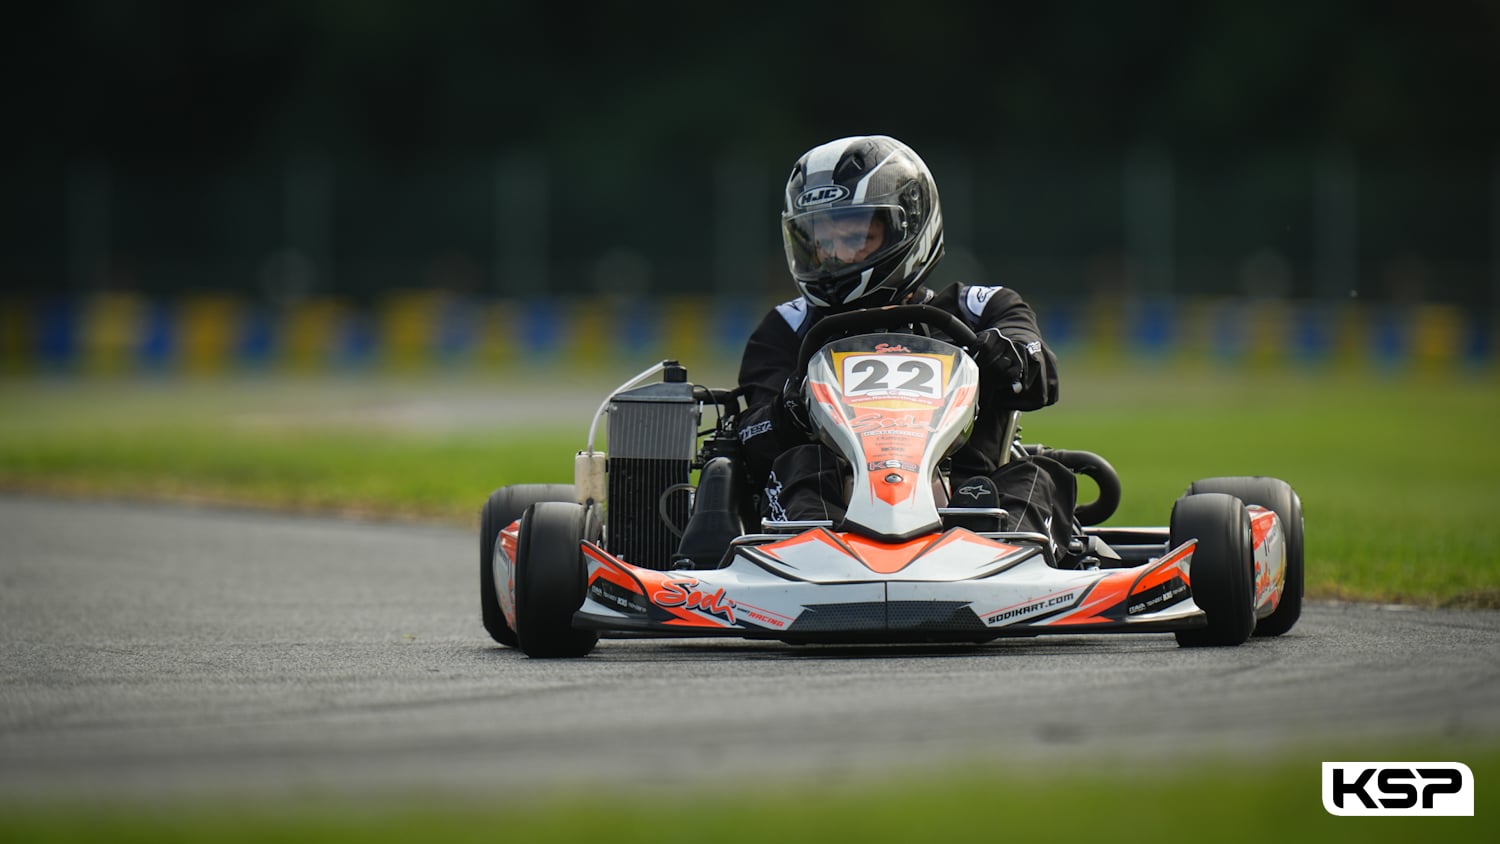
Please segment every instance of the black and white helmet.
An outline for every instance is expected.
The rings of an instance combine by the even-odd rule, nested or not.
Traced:
[[[804,297],[816,307],[837,310],[879,306],[899,301],[922,282],[944,254],[943,227],[938,194],[930,171],[914,151],[901,142],[886,136],[856,136],[828,142],[805,153],[795,165],[786,186],[782,218],[784,242],[789,268]]]

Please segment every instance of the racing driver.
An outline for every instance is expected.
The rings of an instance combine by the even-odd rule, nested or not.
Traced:
[[[979,414],[969,439],[952,457],[951,482],[956,505],[1005,507],[1011,514],[1011,528],[1051,535],[1057,549],[1067,546],[1077,490],[1071,471],[1043,456],[1000,464],[1004,423],[1010,410],[1034,410],[1054,403],[1059,397],[1055,358],[1041,338],[1035,314],[1016,292],[1005,287],[954,284],[935,292],[922,284],[944,254],[943,223],[937,189],[929,169],[913,150],[889,136],[858,136],[831,141],[809,150],[795,163],[785,189],[782,228],[788,265],[799,295],[769,311],[747,341],[737,379],[748,400],[738,428],[751,489],[762,489],[762,515],[777,520],[843,519],[847,466],[837,454],[812,438],[800,397],[801,373],[793,372],[801,340],[813,324],[829,314],[900,303],[932,305],[962,318],[983,341],[974,355],[981,371]],[[962,500],[959,489],[976,500]]]

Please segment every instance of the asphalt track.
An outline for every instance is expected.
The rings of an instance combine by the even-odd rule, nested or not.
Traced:
[[[66,797],[175,798],[192,795],[508,793],[614,785],[819,781],[973,764],[1003,768],[1098,761],[1115,766],[1193,756],[1274,753],[1305,747],[1433,741],[1494,744],[1500,736],[1500,613],[1427,611],[1315,603],[1291,635],[1224,650],[1179,650],[1170,637],[1132,636],[1008,640],[981,646],[801,647],[734,640],[607,640],[584,661],[537,661],[488,643],[477,618],[475,539],[463,530],[184,507],[72,502],[11,496],[0,501],[0,798]]]

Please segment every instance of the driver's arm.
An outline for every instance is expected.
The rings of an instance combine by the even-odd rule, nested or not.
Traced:
[[[746,410],[739,416],[736,434],[740,437],[748,479],[754,488],[764,486],[772,461],[782,452],[796,444],[807,441],[803,432],[783,429],[789,426],[780,411],[781,391],[795,366],[800,340],[783,315],[773,309],[752,333],[746,345],[739,372],[738,385],[745,390]]]
[[[1014,290],[1000,286],[986,287],[961,284],[953,284],[936,293],[930,304],[961,316],[977,333],[994,329],[1010,340],[1023,364],[1019,392],[1015,392],[1009,384],[995,384],[992,373],[980,373],[983,392],[994,397],[1005,409],[1034,410],[1055,403],[1059,395],[1055,356],[1042,339],[1034,311]]]

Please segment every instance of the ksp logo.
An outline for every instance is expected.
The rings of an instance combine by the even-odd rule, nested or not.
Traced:
[[[1450,762],[1324,762],[1322,766],[1322,798],[1325,809],[1331,814],[1346,816],[1473,816],[1475,783],[1472,771],[1464,763]]]

